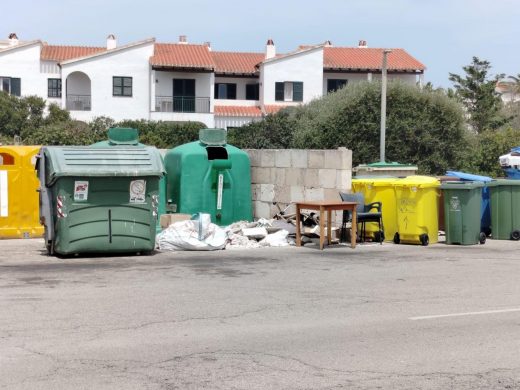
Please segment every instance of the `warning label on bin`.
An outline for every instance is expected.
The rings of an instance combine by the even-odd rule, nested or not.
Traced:
[[[146,197],[145,198],[146,188],[146,181],[144,180],[134,180],[130,182],[130,198],[129,202],[132,203],[145,203]]]
[[[87,201],[88,199],[88,192],[89,182],[87,181],[75,181],[74,188],[74,201]]]

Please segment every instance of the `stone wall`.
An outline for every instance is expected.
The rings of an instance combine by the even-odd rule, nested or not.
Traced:
[[[283,209],[292,202],[300,201],[331,200],[339,200],[339,191],[347,192],[351,191],[352,165],[352,151],[345,148],[340,148],[336,150],[302,150],[290,149],[284,150],[268,149],[258,150],[254,149],[246,150],[250,157],[251,161],[252,193],[255,218],[270,218],[278,212],[277,204]],[[290,207],[287,212],[294,212],[294,207]]]

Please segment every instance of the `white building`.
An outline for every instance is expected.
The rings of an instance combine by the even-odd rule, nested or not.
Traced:
[[[20,42],[14,33],[6,40],[0,40],[0,89],[17,96],[37,95],[70,111],[72,118],[87,121],[99,116],[107,116],[116,120],[129,119],[141,119],[175,121],[200,121],[211,127],[234,127],[256,120],[283,107],[305,103],[351,82],[380,78],[383,49],[368,48],[363,40],[357,47],[333,47],[329,41],[321,45],[301,46],[291,53],[277,54],[273,40],[268,41],[264,52],[249,53],[213,51],[209,44],[188,44],[185,36],[181,36],[178,43],[157,43],[154,38],[119,46],[114,35],[108,35],[105,47],[94,47],[50,45],[39,40]],[[388,58],[389,78],[396,78],[411,83],[422,82],[425,66],[402,49],[393,49]]]

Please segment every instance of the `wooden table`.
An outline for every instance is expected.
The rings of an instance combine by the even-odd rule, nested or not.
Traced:
[[[296,228],[296,245],[301,247],[301,211],[302,209],[319,211],[320,241],[320,249],[323,250],[325,238],[325,212],[327,212],[327,236],[328,244],[331,245],[331,217],[332,211],[341,211],[348,210],[352,212],[351,237],[351,247],[355,248],[356,244],[357,230],[357,217],[356,210],[357,202],[345,202],[332,200],[334,201],[322,201],[296,202],[296,215],[297,219]]]

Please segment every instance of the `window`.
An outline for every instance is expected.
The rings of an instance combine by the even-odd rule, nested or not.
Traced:
[[[348,80],[340,79],[328,79],[327,82],[327,93],[329,93],[334,92],[343,87],[348,83]]]
[[[215,83],[215,89],[214,98],[217,99],[236,99],[236,84],[232,83]]]
[[[14,96],[21,96],[21,79],[19,78],[4,77],[0,77],[0,91],[3,91]]]
[[[259,100],[259,84],[257,83],[255,84],[247,84],[246,87],[246,100]]]
[[[275,101],[288,101],[299,102],[303,101],[303,82],[275,82]]]
[[[128,77],[114,76],[113,79],[113,96],[120,96],[131,97],[132,95],[132,77]]]
[[[55,79],[49,78],[48,81],[48,97],[58,98],[62,96],[61,91],[62,88],[61,83],[61,79]]]
[[[195,93],[196,92],[195,79],[173,79],[173,112],[197,112]],[[209,96],[207,99],[207,111],[202,112],[209,112]]]

